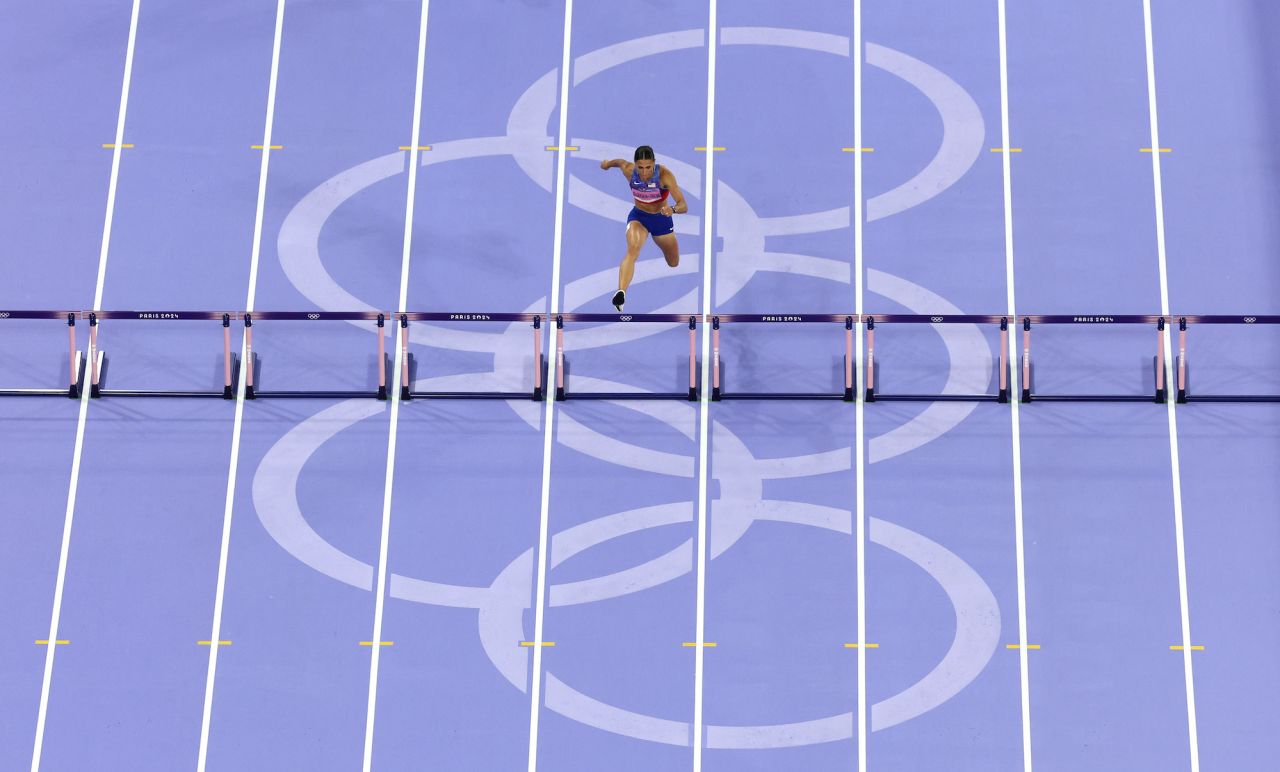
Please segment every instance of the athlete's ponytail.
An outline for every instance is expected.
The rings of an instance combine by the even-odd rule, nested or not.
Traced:
[[[642,145],[637,147],[634,154],[634,161],[649,160],[654,160],[655,158],[654,152],[651,146],[646,145]]]

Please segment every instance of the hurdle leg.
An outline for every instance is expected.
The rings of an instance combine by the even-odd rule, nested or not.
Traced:
[[[224,314],[222,322],[223,330],[224,356],[224,382],[223,399],[234,399],[232,357],[230,339],[230,314]]]
[[[1167,402],[1165,375],[1165,367],[1166,355],[1164,338],[1165,330],[1165,320],[1161,317],[1157,323],[1157,346],[1154,402],[1161,403]]]
[[[1030,379],[1031,375],[1031,356],[1030,352],[1031,340],[1031,325],[1029,317],[1023,319],[1023,349],[1021,359],[1022,380],[1021,384],[1021,402],[1029,404],[1032,400]]]
[[[563,322],[562,317],[556,316],[556,389],[555,400],[562,401],[566,398],[565,379],[564,337]]]
[[[866,324],[866,339],[867,353],[865,363],[866,371],[865,375],[866,379],[864,398],[866,402],[875,402],[875,361],[874,357],[875,343],[875,323],[873,317],[867,317]]]
[[[853,341],[853,317],[846,317],[845,324],[844,382],[843,400],[847,402],[854,402]]]
[[[253,328],[251,315],[247,312],[244,317],[245,327],[245,354],[246,380],[245,399],[256,399],[254,376],[255,372],[255,358],[253,348]]]
[[[712,322],[712,401],[720,401],[721,397],[720,364],[720,325],[718,317],[713,317]]]
[[[81,360],[80,353],[77,349],[77,339],[74,313],[67,314],[69,341],[69,381],[68,396],[73,399],[79,398],[80,394],[81,372]]]
[[[696,317],[690,315],[689,322],[689,401],[696,401],[698,397],[697,388],[697,367],[696,344]]]
[[[388,396],[387,385],[387,372],[385,352],[385,316],[380,313],[377,318],[376,324],[377,328],[377,352],[378,384],[377,399],[386,400]]]
[[[1002,318],[1000,324],[999,363],[999,373],[998,380],[999,386],[997,400],[1000,404],[1009,402],[1008,367],[1008,318]]]
[[[410,365],[408,345],[408,319],[406,314],[400,314],[400,342],[401,364],[401,383],[400,398],[407,401],[412,399],[410,380]]]
[[[534,316],[532,327],[533,331],[533,393],[532,397],[534,401],[543,401],[544,397],[543,385],[544,369],[541,338],[541,324],[539,316]]]
[[[98,328],[96,314],[90,313],[89,319],[90,329],[89,355],[90,363],[90,397],[95,398],[101,397],[100,386],[100,375],[101,365],[97,342],[98,334]]]
[[[1186,318],[1182,317],[1179,322],[1179,350],[1177,358],[1176,402],[1185,404],[1188,400],[1186,372],[1187,364],[1187,355],[1186,351],[1187,341],[1187,325]]]

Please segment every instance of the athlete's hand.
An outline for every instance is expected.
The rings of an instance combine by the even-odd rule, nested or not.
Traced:
[[[669,206],[665,205],[660,208],[660,213],[666,216],[671,216],[675,213],[673,208]]]
[[[607,170],[611,168],[609,160],[602,160],[599,167],[603,170]]]

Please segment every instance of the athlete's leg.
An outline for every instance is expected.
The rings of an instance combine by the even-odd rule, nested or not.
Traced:
[[[648,230],[639,222],[634,220],[628,223],[626,233],[627,251],[619,268],[619,290],[625,291],[631,282],[633,277],[636,263],[642,247],[649,234]]]
[[[653,239],[655,243],[661,250],[668,266],[674,268],[678,266],[679,262],[679,252],[677,238],[674,232],[660,236],[654,236]]]

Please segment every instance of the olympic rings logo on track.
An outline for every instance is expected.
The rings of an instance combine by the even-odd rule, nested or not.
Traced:
[[[956,610],[955,641],[937,667],[899,693],[870,706],[872,732],[931,711],[965,688],[986,666],[998,643],[1001,609],[984,580],[960,558],[917,532],[871,517],[867,540],[913,560],[944,588]],[[308,523],[298,502],[298,479],[309,457],[340,430],[382,412],[383,405],[348,399],[301,421],[265,453],[254,478],[254,508],[270,536],[300,563],[345,584],[371,591],[373,566],[328,544]],[[780,459],[756,459],[742,441],[717,420],[713,426],[718,453],[728,460],[718,499],[748,506],[749,518],[714,510],[709,544],[712,559],[733,546],[756,518],[813,526],[852,536],[851,512],[807,503],[765,499],[764,481],[851,469],[850,447]],[[894,50],[868,43],[866,61],[917,88],[939,110],[949,140],[930,166],[899,186],[868,200],[868,221],[905,211],[944,191],[963,176],[978,158],[984,137],[981,110],[965,90],[932,66]],[[532,595],[533,550],[515,557],[487,588],[390,575],[389,597],[412,602],[477,610],[481,644],[491,663],[515,689],[527,690],[528,653],[509,644],[524,637],[523,619]],[[302,197],[280,226],[278,259],[294,286],[321,309],[339,310],[362,304],[324,272],[317,244],[325,219],[356,192],[405,171],[402,152],[376,158],[343,171]],[[726,236],[724,252],[736,255],[717,280],[717,303],[725,303],[759,271],[794,273],[850,284],[847,267],[817,256],[768,252],[763,245],[766,235],[800,235],[809,218],[761,218],[744,198],[722,182],[721,207],[732,206],[740,226]],[[542,139],[556,102],[554,69],[532,84],[512,109],[506,136],[455,139],[437,145],[452,152],[423,154],[420,165],[491,155],[508,155],[549,194],[552,190]],[[652,742],[688,745],[688,723],[637,713],[578,692],[547,670],[545,708],[597,729]],[[494,354],[493,372],[438,376],[431,385],[459,389],[492,388],[500,372],[516,372],[524,360],[524,331],[513,326],[496,337],[419,324],[409,342]],[[682,546],[647,563],[593,579],[550,585],[549,607],[605,600],[663,584],[692,571],[692,551]],[[808,745],[851,737],[854,717],[847,713],[792,723],[707,727],[707,747],[752,749]],[[571,555],[617,536],[693,520],[688,501],[609,514],[553,534],[549,571]],[[564,414],[557,438],[561,444],[605,461],[656,474],[693,477],[693,458],[606,438]],[[579,56],[575,83],[641,57],[706,46],[706,30],[692,29],[651,35]],[[901,426],[869,440],[869,464],[911,451],[956,426],[973,407],[939,402]],[[803,30],[725,27],[720,31],[724,44],[770,45],[851,56],[849,38]],[[940,295],[900,277],[869,269],[867,289],[917,313],[965,313]],[[961,393],[978,387],[953,363],[992,355],[976,325],[937,329],[953,364],[943,391]],[[565,284],[566,312],[612,289],[613,268]],[[641,329],[604,326],[577,331],[577,347],[588,348],[639,340]],[[537,430],[540,408],[517,400],[508,407]],[[849,218],[847,207],[812,215],[827,225]],[[615,152],[610,143],[583,140],[583,151]],[[609,207],[587,205],[585,210],[609,218]],[[616,389],[624,385],[590,378],[596,387]],[[543,297],[526,306],[530,311],[546,307]],[[570,200],[580,181],[569,175]],[[634,322],[634,315],[618,315],[617,322]]]

